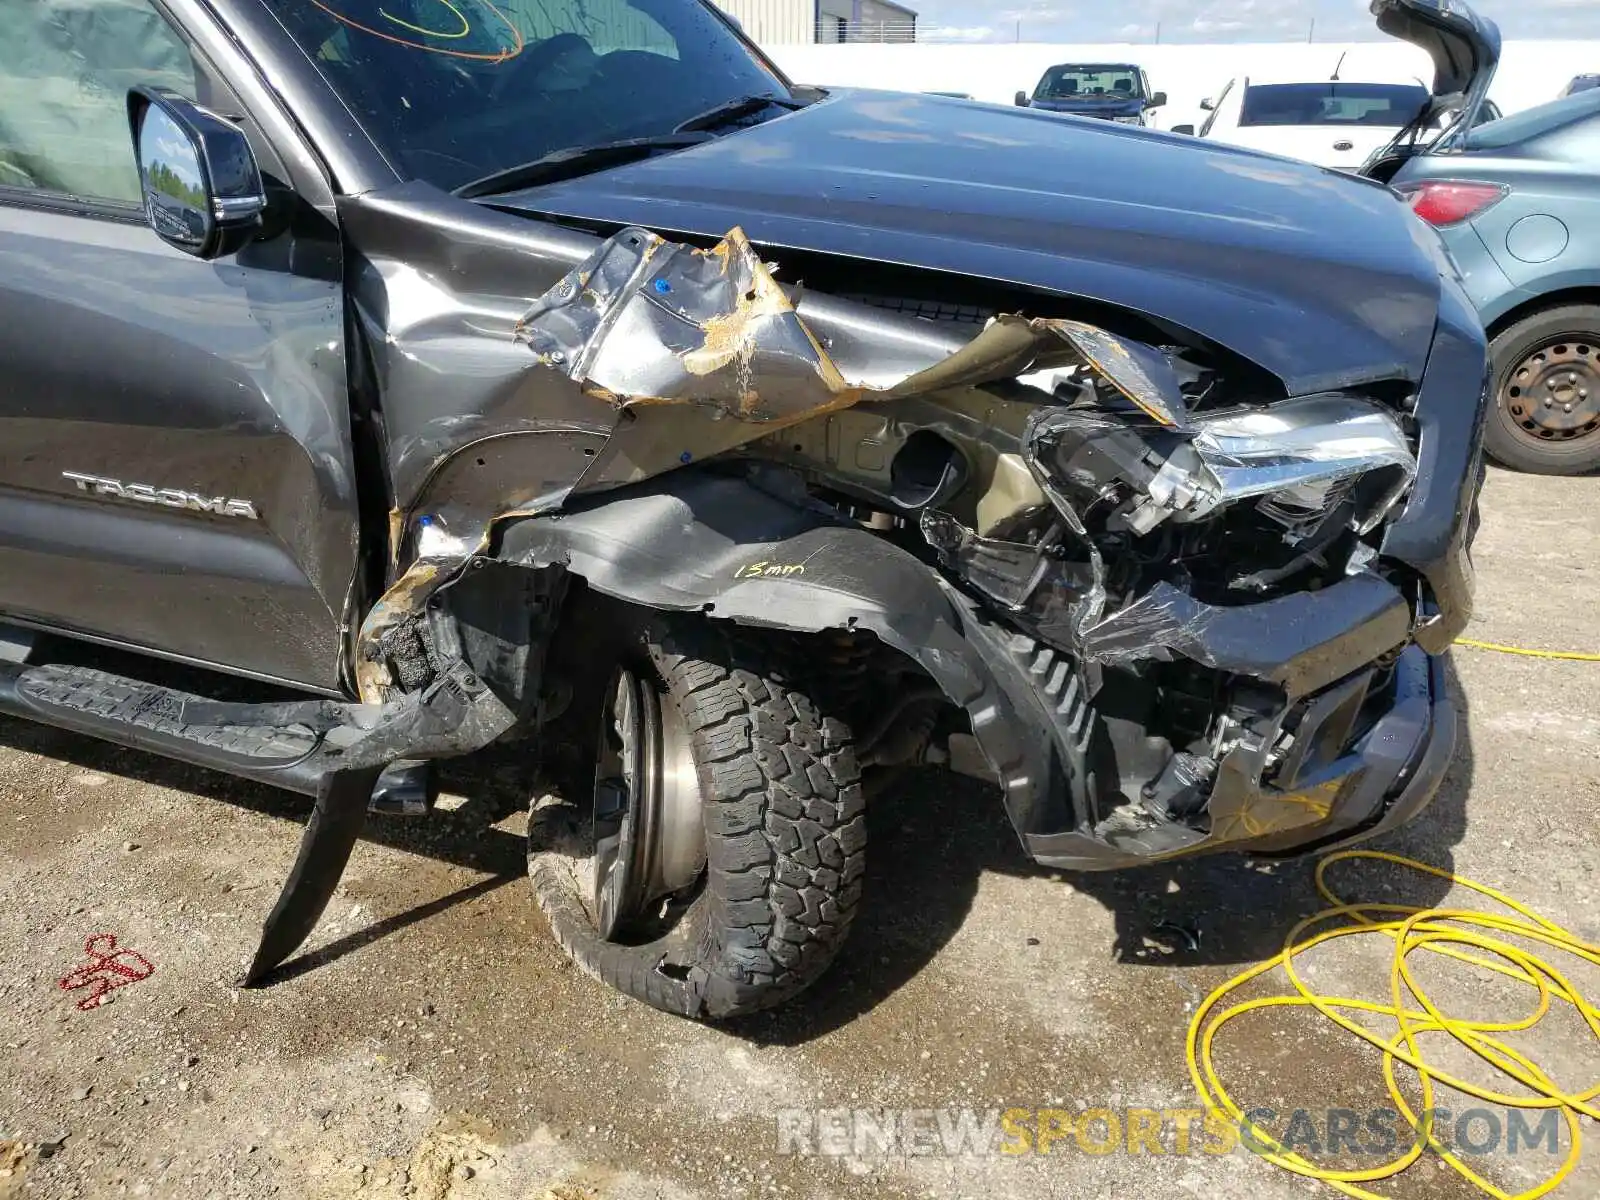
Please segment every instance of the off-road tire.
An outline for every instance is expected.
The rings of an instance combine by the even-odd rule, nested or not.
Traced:
[[[1486,418],[1485,447],[1490,456],[1502,465],[1524,472],[1551,475],[1577,475],[1600,469],[1600,429],[1569,440],[1537,441],[1522,434],[1516,426],[1516,420],[1506,408],[1505,389],[1509,375],[1530,353],[1557,338],[1595,347],[1596,358],[1600,360],[1600,306],[1573,304],[1544,309],[1521,319],[1497,334],[1490,343],[1493,377],[1490,405]]]
[[[690,734],[700,784],[708,861],[703,886],[671,931],[639,946],[601,940],[591,913],[593,850],[588,792],[536,797],[529,823],[529,870],[535,894],[555,936],[579,966],[598,979],[661,1010],[700,1019],[724,1019],[778,1005],[808,986],[823,973],[844,940],[860,900],[865,846],[864,802],[850,729],[822,712],[794,666],[803,659],[786,637],[697,618],[668,618],[645,629],[641,648],[663,685],[663,703],[676,703]]]

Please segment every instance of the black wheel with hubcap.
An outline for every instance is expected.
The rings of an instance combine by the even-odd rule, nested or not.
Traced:
[[[851,732],[842,721],[824,714],[791,665],[797,657],[783,637],[690,616],[662,619],[646,630],[635,653],[625,652],[599,705],[592,792],[536,797],[529,819],[529,866],[536,897],[556,937],[580,967],[605,982],[662,1010],[700,1018],[725,1018],[774,1006],[820,977],[846,936],[860,898],[865,839],[864,804]]]
[[[1491,456],[1504,465],[1532,473],[1569,475],[1600,468],[1600,306],[1566,305],[1537,312],[1513,324],[1494,338],[1490,346],[1494,372],[1493,405],[1487,419],[1485,446]]]

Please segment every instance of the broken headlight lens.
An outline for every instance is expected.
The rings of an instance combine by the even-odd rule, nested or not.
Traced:
[[[1113,501],[1118,507],[1106,527],[1143,536],[1165,522],[1187,524],[1204,520],[1223,507],[1260,497],[1262,511],[1291,527],[1348,499],[1358,479],[1382,471],[1382,486],[1363,495],[1353,523],[1357,532],[1367,532],[1382,520],[1414,479],[1417,463],[1397,418],[1373,402],[1337,394],[1292,399],[1272,406],[1195,418],[1189,430],[1142,428],[1107,415],[1064,409],[1042,410],[1031,423],[1028,451],[1044,487],[1064,488],[1079,501]]]
[[[1380,522],[1408,487],[1416,474],[1416,460],[1400,421],[1373,402],[1342,396],[1315,396],[1281,403],[1269,408],[1214,417],[1198,423],[1194,446],[1217,485],[1219,504],[1254,496],[1265,497],[1262,508],[1286,512],[1328,509],[1331,498],[1347,496],[1360,476],[1383,471],[1388,484],[1369,499],[1356,527],[1363,534]]]

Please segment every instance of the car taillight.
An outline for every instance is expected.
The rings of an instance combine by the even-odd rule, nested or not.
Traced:
[[[1452,225],[1475,218],[1503,198],[1510,190],[1502,185],[1457,181],[1433,181],[1399,188],[1400,192],[1408,200],[1415,213],[1436,227]]]

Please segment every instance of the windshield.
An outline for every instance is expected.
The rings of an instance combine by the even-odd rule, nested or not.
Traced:
[[[1057,100],[1082,100],[1092,102],[1112,102],[1146,98],[1138,70],[1125,66],[1059,66],[1048,69],[1034,93],[1034,99]]]
[[[620,139],[668,134],[680,123],[743,95],[791,96],[788,87],[699,0],[288,0],[273,6],[280,20],[401,175],[450,189],[562,149]]]
[[[1420,85],[1329,82],[1251,85],[1244,95],[1239,126],[1340,126],[1402,128],[1414,119],[1430,101],[1430,93]]]

